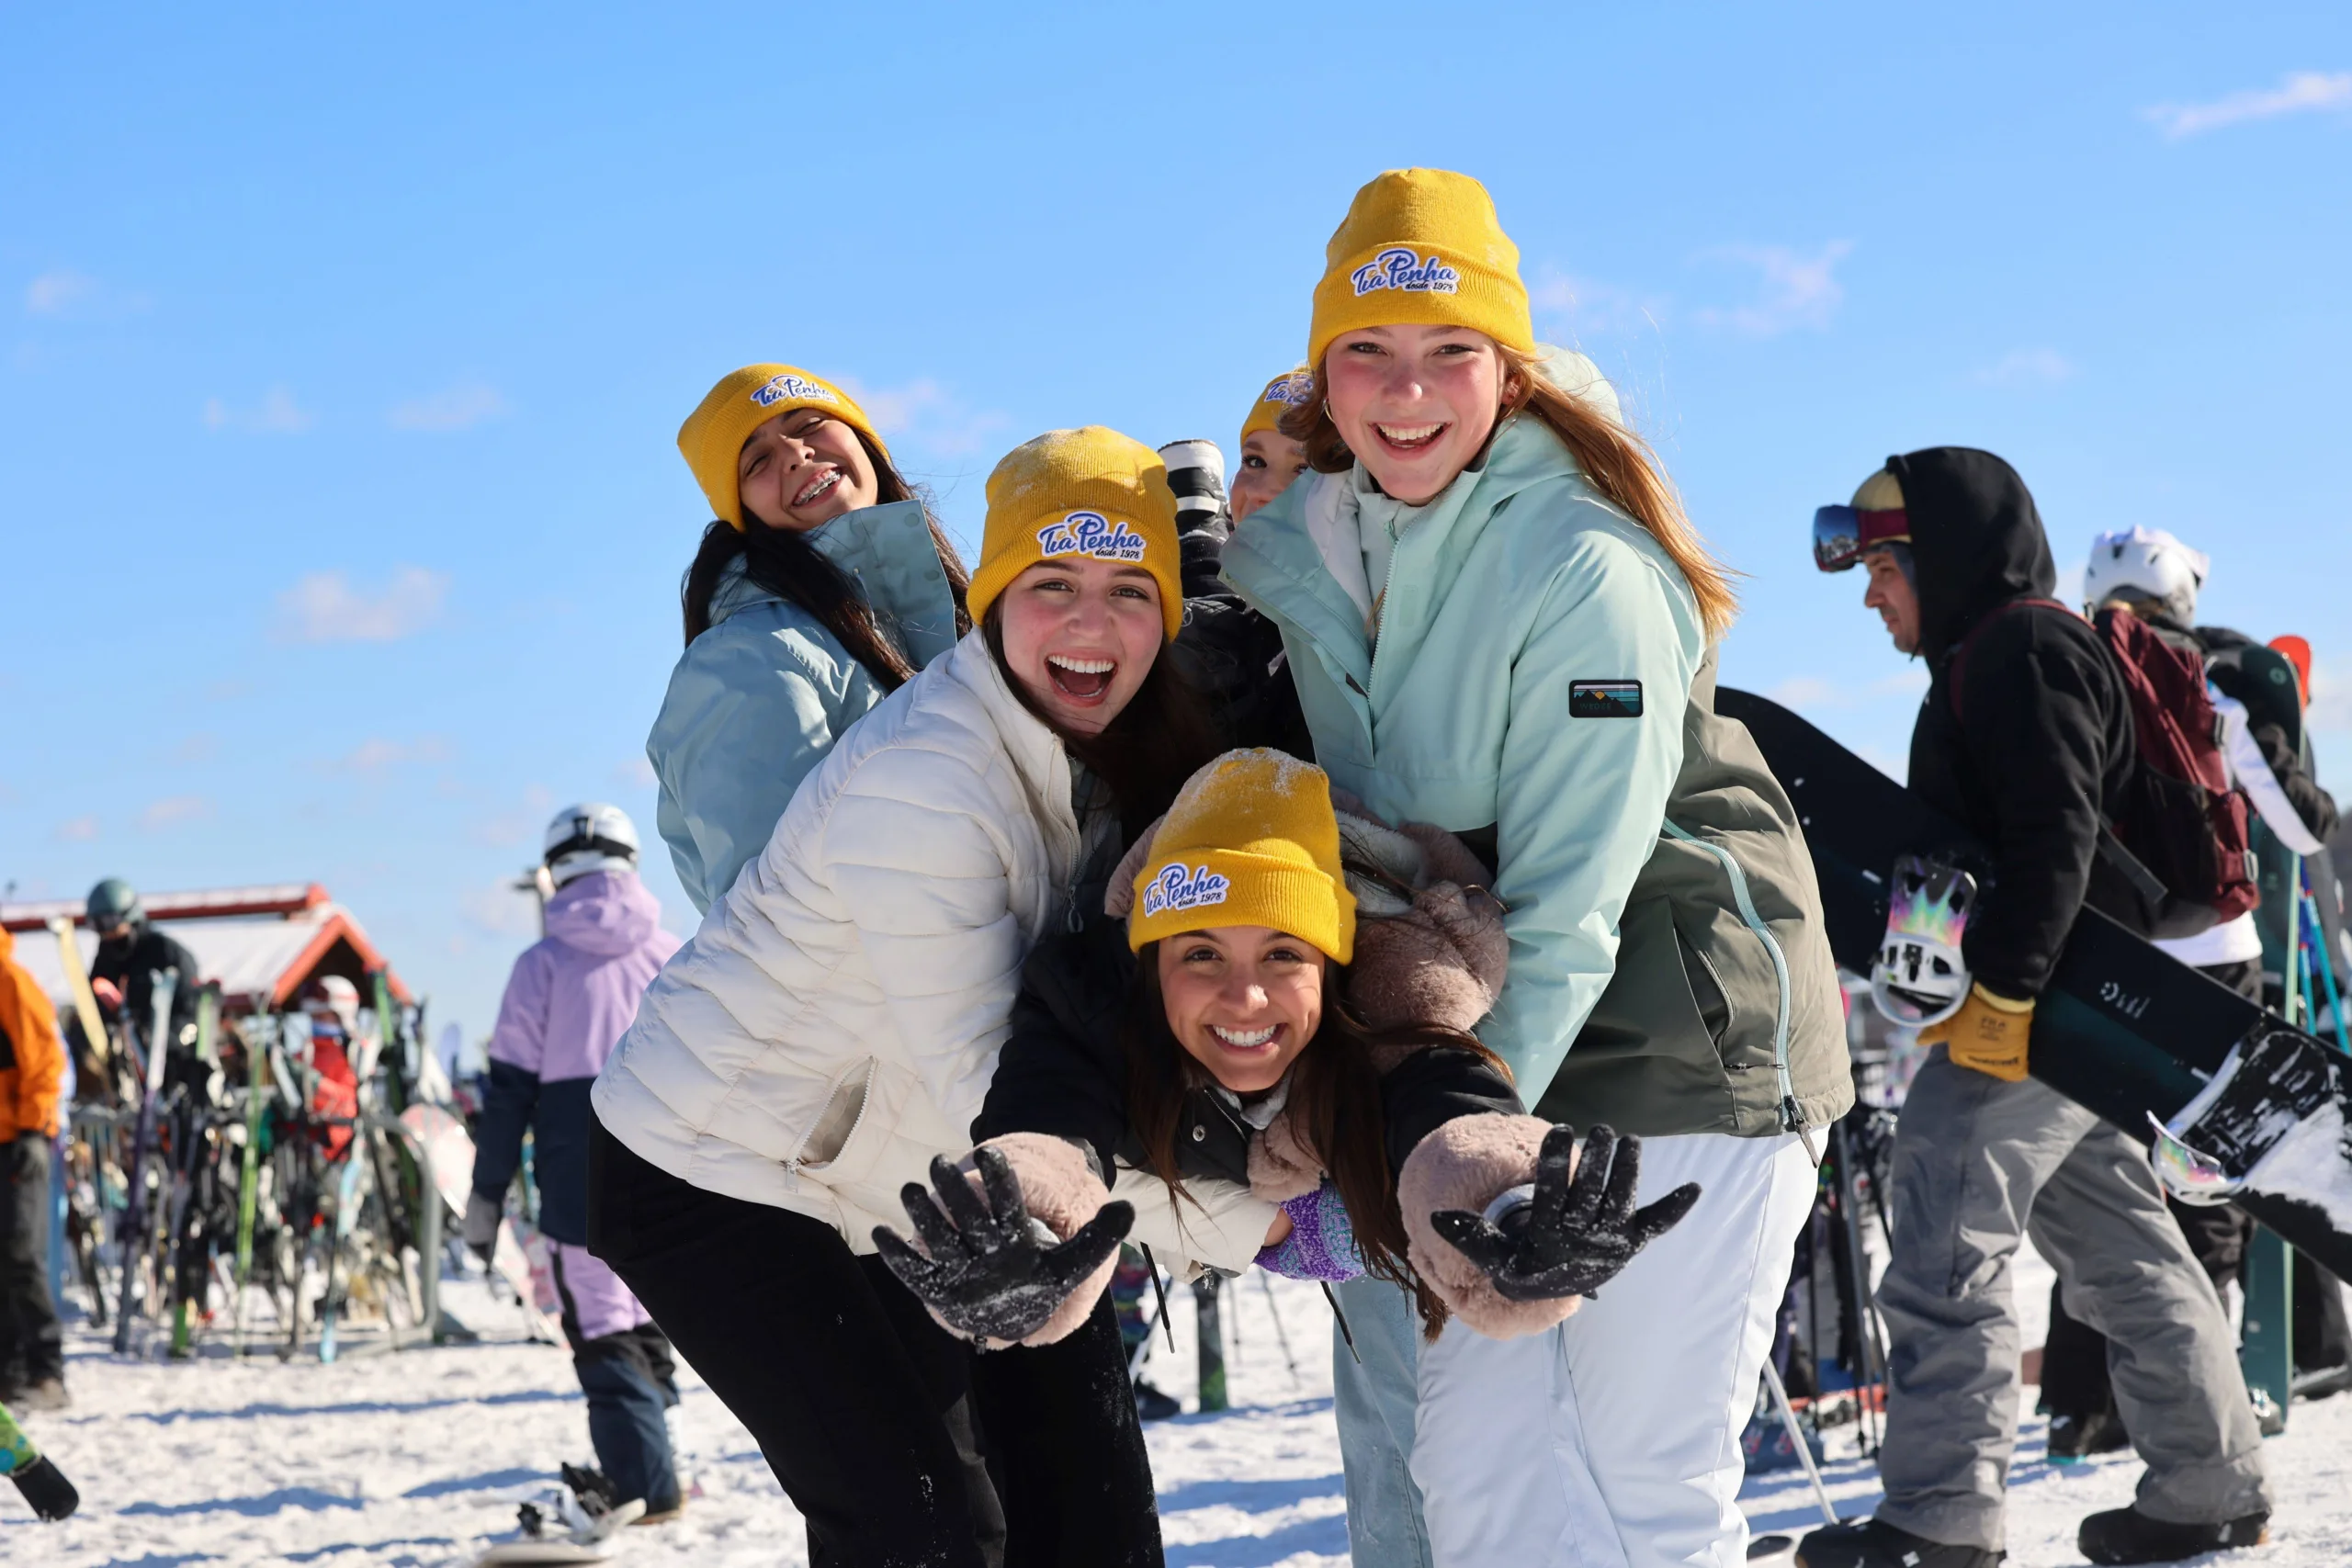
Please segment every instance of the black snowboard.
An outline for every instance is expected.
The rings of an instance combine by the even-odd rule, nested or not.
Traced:
[[[2031,1075],[2144,1143],[2150,1112],[2165,1122],[2199,1096],[2237,1047],[2241,1063],[2214,1112],[2199,1121],[2207,1140],[2199,1147],[2240,1177],[2308,1118],[2338,1116],[2342,1092],[2335,1052],[2234,992],[2165,954],[2096,909],[2085,908],[2036,1010],[2030,1059]],[[1794,803],[1816,869],[1831,947],[1841,967],[1866,976],[1886,931],[1892,867],[1904,853],[1937,858],[1971,870],[1993,896],[1991,861],[1968,832],[1799,716],[1763,697],[1724,686],[1717,694],[1717,712],[1746,726]],[[2337,1190],[2298,1198],[2278,1190],[2241,1192],[2235,1202],[2340,1277],[2352,1260],[2352,1224],[2340,1227],[2328,1210],[2352,1215],[2352,1164],[2321,1173]]]

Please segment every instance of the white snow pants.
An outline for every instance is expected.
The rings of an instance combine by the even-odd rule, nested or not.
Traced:
[[[1691,1213],[1555,1329],[1514,1340],[1490,1340],[1455,1321],[1419,1353],[1418,1409],[1411,1460],[1437,1568],[1740,1568],[1748,1535],[1736,1498],[1745,1473],[1739,1435],[1753,1411],[1779,1304],[1788,1286],[1794,1245],[1815,1192],[1815,1168],[1794,1135],[1747,1139],[1705,1134],[1644,1139],[1639,1200],[1645,1203],[1693,1179],[1704,1190]]]

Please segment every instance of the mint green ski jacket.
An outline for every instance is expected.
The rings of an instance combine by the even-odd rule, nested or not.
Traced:
[[[751,581],[738,558],[713,595],[711,626],[690,644],[675,667],[646,748],[660,787],[656,819],[686,894],[701,914],[724,897],[743,865],[762,852],[801,780],[825,756],[842,731],[885,698],[885,689],[818,618]],[[884,630],[919,670],[956,642],[953,595],[921,503],[910,501],[852,511],[822,525],[811,542],[858,584]]]
[[[1654,851],[1683,758],[1685,708],[1706,647],[1696,600],[1679,569],[1645,529],[1599,495],[1555,433],[1532,416],[1507,419],[1483,461],[1416,513],[1394,548],[1375,648],[1365,628],[1372,600],[1362,562],[1350,475],[1307,475],[1239,527],[1223,553],[1223,576],[1249,603],[1279,624],[1321,766],[1379,815],[1490,839],[1510,946],[1508,978],[1495,1010],[1477,1032],[1511,1066],[1523,1100],[1536,1104],[1613,975],[1628,893]]]

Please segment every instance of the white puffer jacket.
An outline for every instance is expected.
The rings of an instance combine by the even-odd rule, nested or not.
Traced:
[[[1063,743],[1012,694],[980,634],[975,631],[850,728],[799,787],[767,846],[655,981],[593,1090],[594,1111],[609,1132],[646,1161],[699,1188],[803,1213],[836,1226],[856,1253],[870,1253],[875,1224],[908,1228],[898,1193],[906,1181],[925,1182],[932,1156],[964,1154],[1004,1041],[1023,958],[1041,935],[1065,919],[1080,842]]]

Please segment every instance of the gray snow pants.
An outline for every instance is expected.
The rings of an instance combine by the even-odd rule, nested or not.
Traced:
[[[2012,1304],[2010,1260],[2026,1233],[2063,1281],[2070,1311],[2108,1337],[2116,1401],[2145,1468],[2135,1506],[2151,1518],[2177,1523],[2220,1522],[2270,1507],[2261,1441],[2222,1305],[2163,1201],[2140,1145],[2033,1079],[2010,1085],[1953,1064],[1938,1045],[1918,1073],[1902,1109],[1893,1160],[1894,1255],[1876,1298],[1889,1327],[1891,1369],[1879,1518],[1933,1541],[1994,1551],[2004,1549],[2004,1482],[2014,1444],[2019,1393],[2019,1333]]]

